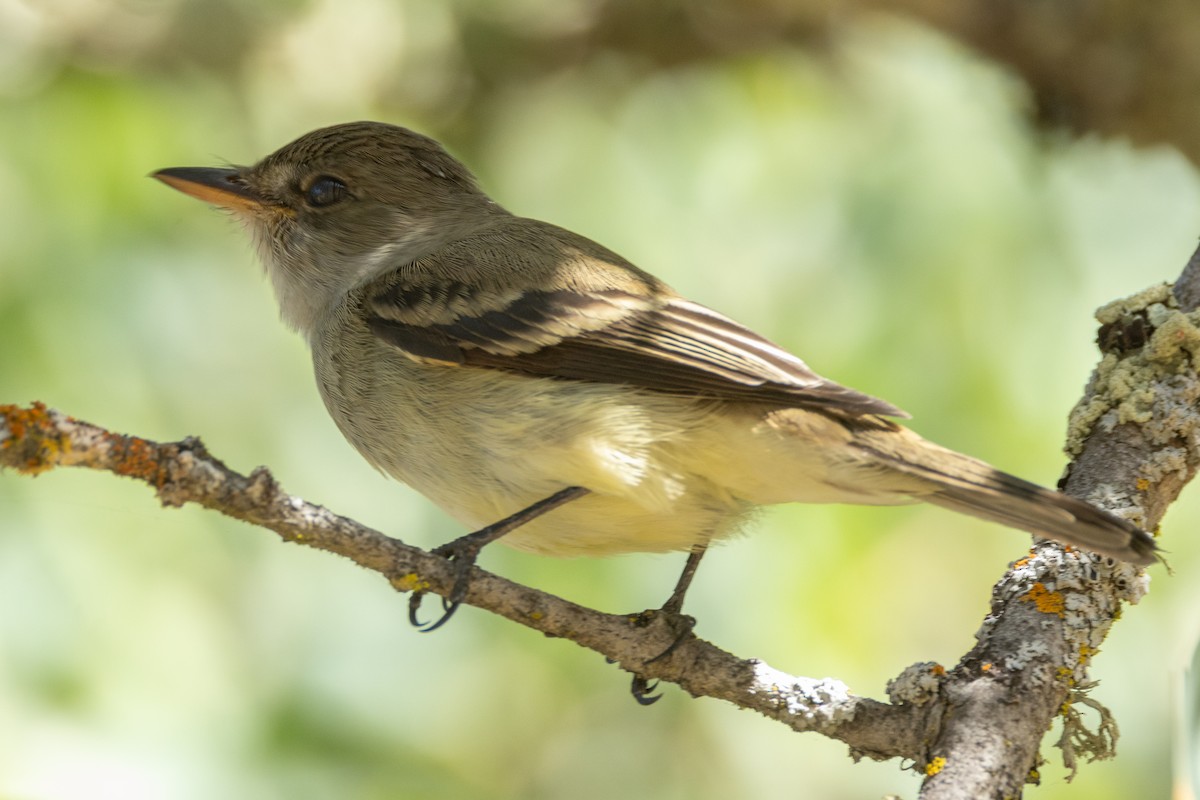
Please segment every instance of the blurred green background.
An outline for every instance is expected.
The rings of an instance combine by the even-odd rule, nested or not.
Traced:
[[[905,18],[861,15],[831,20],[819,40],[783,37],[695,56],[675,53],[676,28],[637,28],[638,50],[595,43],[601,0],[311,0],[54,0],[0,0],[0,402],[42,401],[99,425],[167,441],[195,433],[236,470],[267,464],[288,490],[426,548],[462,532],[421,497],[373,472],[342,440],[320,405],[302,341],[284,329],[243,234],[224,217],[143,177],[158,167],[250,162],[314,127],[365,117],[408,125],[445,141],[505,207],[578,230],[802,355],[817,371],[907,408],[921,434],[1048,485],[1060,476],[1064,422],[1096,359],[1094,308],[1179,273],[1200,233],[1200,179],[1178,152],[1033,128],[1023,82],[946,37]],[[104,474],[65,470],[36,478],[0,474],[0,799],[31,798],[860,798],[915,794],[920,778],[895,763],[852,763],[843,746],[671,688],[654,708],[640,708],[626,695],[628,677],[593,654],[467,609],[434,636],[409,629],[403,596],[351,565],[195,508],[161,510],[145,487]],[[872,697],[908,663],[929,659],[951,664],[971,645],[995,579],[1027,546],[1026,536],[931,508],[874,509],[790,506],[766,511],[751,535],[711,553],[688,600],[701,637],[802,676],[834,676]],[[1177,683],[1200,629],[1196,492],[1186,493],[1163,524],[1175,577],[1155,568],[1151,594],[1116,625],[1092,672],[1123,730],[1116,761],[1087,765],[1069,786],[1048,737],[1040,798],[1167,797]],[[670,592],[682,555],[557,562],[496,548],[482,563],[505,576],[611,612],[657,606]]]

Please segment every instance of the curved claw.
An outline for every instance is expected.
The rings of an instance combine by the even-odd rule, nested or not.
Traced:
[[[424,592],[418,591],[414,591],[409,598],[408,607],[408,620],[413,627],[419,629],[424,629],[426,623],[422,623],[417,616],[424,597]]]
[[[461,596],[466,594],[465,580],[461,575],[451,593],[451,599],[442,598],[443,615],[435,621],[428,623],[421,622],[417,616],[424,597],[424,592],[414,592],[409,600],[408,618],[411,625],[423,633],[428,633],[436,630],[445,624],[454,614],[461,605]]]
[[[457,571],[455,582],[448,597],[441,598],[444,614],[432,623],[422,623],[417,616],[425,595],[423,591],[414,591],[410,597],[408,607],[408,619],[411,625],[423,633],[428,633],[436,630],[445,624],[456,612],[467,592],[468,574],[474,564],[479,551],[478,545],[463,538],[438,547],[431,551],[433,555],[448,559]]]
[[[454,614],[461,605],[459,602],[447,603],[443,602],[445,610],[442,616],[434,622],[430,623],[418,628],[419,632],[426,633],[433,632],[445,624]]]
[[[426,633],[437,630],[446,623],[462,603],[457,601],[452,602],[442,597],[442,609],[444,613],[438,619],[431,622],[423,622],[415,617],[421,608],[421,602],[425,600],[425,591],[414,591],[413,596],[408,598],[408,623],[422,633]]]
[[[635,675],[632,680],[630,690],[636,702],[644,706],[652,705],[662,698],[663,694],[651,694],[657,689],[659,682],[655,680],[652,684],[645,678],[639,675]]]

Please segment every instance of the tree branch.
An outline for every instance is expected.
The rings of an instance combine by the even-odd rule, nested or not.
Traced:
[[[978,643],[959,663],[942,689],[947,708],[946,721],[930,752],[945,759],[944,766],[927,780],[921,795],[927,800],[1018,796],[1025,781],[1036,780],[1041,735],[1059,713],[1067,726],[1079,724],[1070,706],[1089,685],[1086,670],[1125,602],[1136,603],[1148,589],[1149,577],[1130,565],[1065,552],[1056,545],[1045,543],[1036,546],[1037,557],[1018,561],[993,589],[991,611],[977,635]],[[1198,249],[1174,287],[1159,285],[1098,310],[1099,342],[1104,354],[1070,420],[1067,450],[1075,459],[1060,484],[1063,491],[1125,515],[1148,529],[1156,529],[1165,511],[1195,474],[1200,458],[1200,385],[1195,362],[1200,350],[1200,253]],[[1101,745],[1088,758],[1110,758],[1112,750]],[[1064,749],[1067,766],[1074,769],[1074,752]],[[1066,730],[1064,741],[1085,740]]]
[[[611,616],[473,568],[465,602],[551,636],[567,639],[602,654],[634,674],[676,684],[694,696],[716,697],[775,719],[797,731],[814,731],[848,744],[855,757],[907,759],[928,775],[922,797],[1016,797],[1037,766],[1039,744],[1055,715],[1064,714],[1066,756],[1106,757],[1114,735],[1081,734],[1071,701],[1098,706],[1079,693],[1087,686],[1087,668],[1124,602],[1138,602],[1149,580],[1134,567],[1046,543],[1013,565],[993,589],[992,608],[977,635],[978,644],[950,671],[929,663],[910,666],[888,685],[890,703],[854,696],[839,681],[790,676],[754,659],[740,659],[691,634],[665,658],[655,659],[675,638],[675,630],[652,613]],[[1101,346],[1106,352],[1072,418],[1068,449],[1077,459],[1064,479],[1065,490],[1153,527],[1200,464],[1198,399],[1200,390],[1193,363],[1199,350],[1200,250],[1174,289],[1163,285],[1101,309]],[[398,592],[421,590],[446,596],[454,580],[453,568],[443,559],[284,492],[265,468],[242,476],[209,454],[196,438],[165,444],[114,433],[35,403],[32,407],[0,406],[0,465],[32,476],[63,465],[103,470],[149,483],[165,506],[192,502],[277,533],[283,540],[339,554],[386,578]]]
[[[275,532],[285,541],[335,553],[384,577],[400,593],[419,589],[446,597],[456,576],[448,561],[284,492],[265,468],[258,468],[248,476],[237,473],[209,454],[197,438],[167,444],[114,433],[37,404],[30,407],[0,406],[0,466],[35,475],[57,467],[86,467],[140,480],[154,488],[163,505],[177,507],[191,502]],[[567,639],[601,654],[633,673],[677,684],[692,695],[715,697],[759,712],[798,731],[816,731],[849,744],[857,753],[883,759],[897,756],[917,760],[928,730],[927,709],[910,705],[894,705],[851,695],[841,682],[790,676],[758,660],[742,660],[691,634],[665,658],[654,660],[678,635],[667,623],[650,615],[613,615],[594,611],[474,568],[465,602],[551,636]]]

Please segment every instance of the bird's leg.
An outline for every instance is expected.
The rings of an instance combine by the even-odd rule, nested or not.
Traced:
[[[675,615],[680,615],[686,593],[692,582],[701,560],[707,549],[707,543],[695,545],[690,552],[682,572],[671,595],[661,609],[662,612]],[[664,652],[655,658],[661,658],[668,653]]]
[[[646,616],[647,620],[652,613],[664,614],[670,623],[678,628],[676,637],[666,649],[646,662],[648,664],[664,658],[671,654],[691,632],[696,623],[695,618],[681,613],[685,596],[707,547],[707,543],[701,543],[694,546],[690,552],[682,572],[671,595],[658,612],[649,612]],[[637,702],[643,705],[651,705],[663,695],[654,693],[658,683],[649,683],[643,676],[635,675],[632,681],[631,692]]]
[[[425,593],[415,590],[409,600],[409,619],[411,624],[423,632],[430,632],[444,625],[459,607],[467,592],[470,571],[483,547],[495,541],[515,529],[564,504],[588,493],[588,489],[572,485],[497,522],[458,538],[433,550],[433,554],[449,559],[454,565],[457,573],[454,584],[448,596],[442,599],[444,614],[432,623],[422,624],[416,616]]]

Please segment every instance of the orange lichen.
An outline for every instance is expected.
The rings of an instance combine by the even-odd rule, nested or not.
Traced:
[[[144,480],[161,489],[166,477],[160,460],[161,456],[156,446],[149,441],[135,437],[105,432],[104,439],[113,457],[112,469],[116,474]]]
[[[70,450],[70,438],[56,431],[54,422],[49,415],[47,407],[42,402],[35,402],[28,408],[12,405],[0,405],[0,414],[10,435],[0,445],[5,449],[19,447],[20,462],[14,465],[21,472],[35,475],[53,468],[58,462],[61,455]]]
[[[1151,484],[1149,480],[1145,478],[1140,478],[1136,481],[1135,485],[1138,491],[1145,492],[1150,488]]]
[[[985,673],[990,672],[993,666],[991,662],[983,662],[980,667],[981,672]]]
[[[929,670],[930,674],[940,677],[945,675],[946,673],[945,667],[939,664],[935,664]]]
[[[28,408],[24,408],[14,405],[0,405],[0,416],[4,417],[7,426],[11,434],[11,439],[5,441],[4,446],[9,446],[16,440],[22,439],[26,436],[28,427],[38,427],[45,428],[50,426],[50,421],[47,413],[47,408],[42,402],[35,402]]]
[[[1065,599],[1061,592],[1048,590],[1043,583],[1037,582],[1032,588],[1021,600],[1033,602],[1040,612],[1062,616],[1065,608]]]

